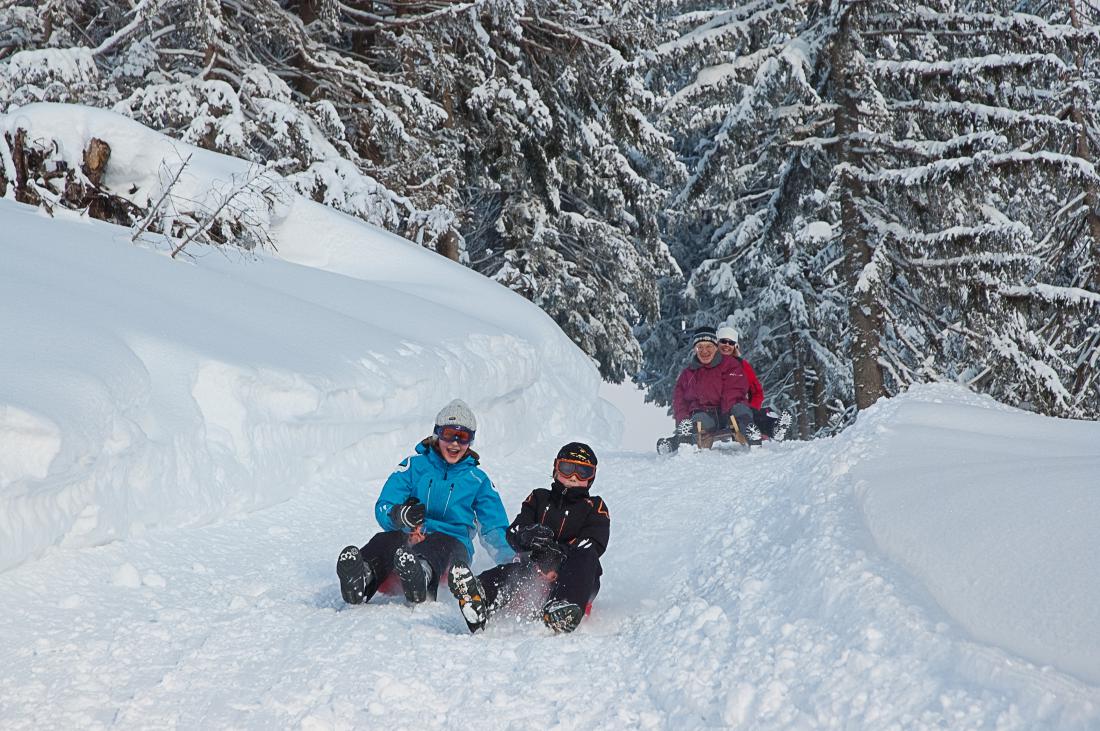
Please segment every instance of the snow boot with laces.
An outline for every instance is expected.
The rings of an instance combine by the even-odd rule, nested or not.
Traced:
[[[465,562],[456,561],[449,570],[448,579],[448,584],[451,591],[459,603],[460,610],[471,632],[476,632],[484,627],[488,617],[487,608],[483,586],[478,578]]]
[[[406,599],[412,603],[422,603],[429,598],[431,578],[431,569],[426,560],[402,547],[398,547],[394,554],[395,571],[400,579]]]
[[[787,411],[783,411],[778,418],[778,422],[773,432],[772,439],[777,442],[785,440],[786,434],[792,423],[792,417],[791,413]]]
[[[557,633],[569,633],[576,629],[584,615],[584,609],[566,600],[558,599],[547,602],[543,608],[543,621],[546,626]]]
[[[354,545],[349,545],[342,550],[339,556],[336,569],[340,583],[341,594],[346,603],[353,604],[361,604],[364,600],[367,588],[373,580],[373,574],[369,566],[362,559],[359,548]]]

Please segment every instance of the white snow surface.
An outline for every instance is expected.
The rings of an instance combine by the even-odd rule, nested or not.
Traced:
[[[1100,729],[1100,424],[1036,417],[947,385],[921,387],[871,408],[843,435],[810,443],[776,442],[747,454],[725,449],[657,457],[643,433],[617,448],[620,427],[649,423],[654,411],[617,388],[618,412],[600,398],[596,369],[540,311],[501,287],[418,247],[304,200],[294,199],[273,227],[278,254],[200,249],[183,261],[129,242],[129,231],[61,212],[52,220],[35,209],[0,199],[0,728],[76,728],[531,729]],[[393,595],[351,608],[340,599],[333,565],[342,545],[365,542],[376,530],[372,507],[388,471],[429,431],[436,409],[455,396],[469,400],[480,420],[476,447],[511,513],[531,489],[548,484],[551,455],[566,439],[590,440],[601,456],[595,488],[611,508],[613,531],[594,613],[570,636],[506,616],[472,636],[445,589],[439,602],[412,607]],[[164,139],[126,123],[126,134],[153,151]],[[96,135],[114,131],[103,116]]]

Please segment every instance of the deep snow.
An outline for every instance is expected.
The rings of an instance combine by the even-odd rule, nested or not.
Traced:
[[[129,232],[64,213],[53,219],[10,201],[0,200],[0,695],[0,726],[7,728],[649,728],[1100,729],[1099,424],[1048,419],[1014,410],[950,385],[922,387],[870,409],[845,434],[817,442],[771,444],[748,455],[721,450],[659,458],[649,450],[659,433],[630,432],[654,415],[616,389],[623,416],[601,399],[594,367],[539,311],[511,293],[422,249],[297,198],[272,223],[278,255],[199,250],[193,259],[173,262],[154,246],[131,246]],[[387,473],[429,429],[434,411],[455,395],[471,401],[482,423],[476,444],[511,513],[530,489],[547,484],[552,453],[565,439],[592,439],[601,457],[595,488],[612,510],[612,536],[595,613],[573,635],[555,636],[541,626],[506,619],[471,637],[451,599],[411,608],[396,596],[349,608],[340,601],[333,568],[338,549],[376,531],[371,508]],[[40,104],[17,115],[41,134],[61,133],[77,151],[89,131],[156,152],[166,139],[108,113]],[[232,169],[236,161],[196,151],[195,187],[205,171]],[[116,169],[117,180],[147,179],[155,154]],[[614,447],[624,421],[633,451]]]

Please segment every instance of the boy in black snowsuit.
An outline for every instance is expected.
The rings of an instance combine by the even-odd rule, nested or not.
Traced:
[[[596,473],[597,459],[592,449],[583,443],[573,442],[562,447],[554,461],[553,482],[550,489],[535,489],[526,499],[506,534],[508,542],[518,553],[514,562],[501,564],[475,576],[467,564],[456,561],[449,572],[449,584],[472,633],[482,628],[490,617],[518,597],[527,598],[541,587],[550,589],[541,610],[543,622],[555,632],[571,632],[578,626],[599,588],[600,560],[609,540],[610,524],[609,512],[603,500],[588,493]]]

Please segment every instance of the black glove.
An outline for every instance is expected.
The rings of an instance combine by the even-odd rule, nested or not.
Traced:
[[[543,546],[554,542],[555,534],[553,530],[547,526],[539,524],[531,524],[516,528],[516,543],[521,550],[531,550],[537,547]]]
[[[402,504],[393,506],[389,513],[389,517],[394,524],[400,527],[405,527],[411,529],[415,529],[423,525],[426,514],[426,508],[416,497],[410,497]]]
[[[540,571],[544,573],[551,571],[557,571],[567,554],[568,547],[564,545],[551,540],[535,547],[531,550],[530,557],[533,563],[535,563]]]

